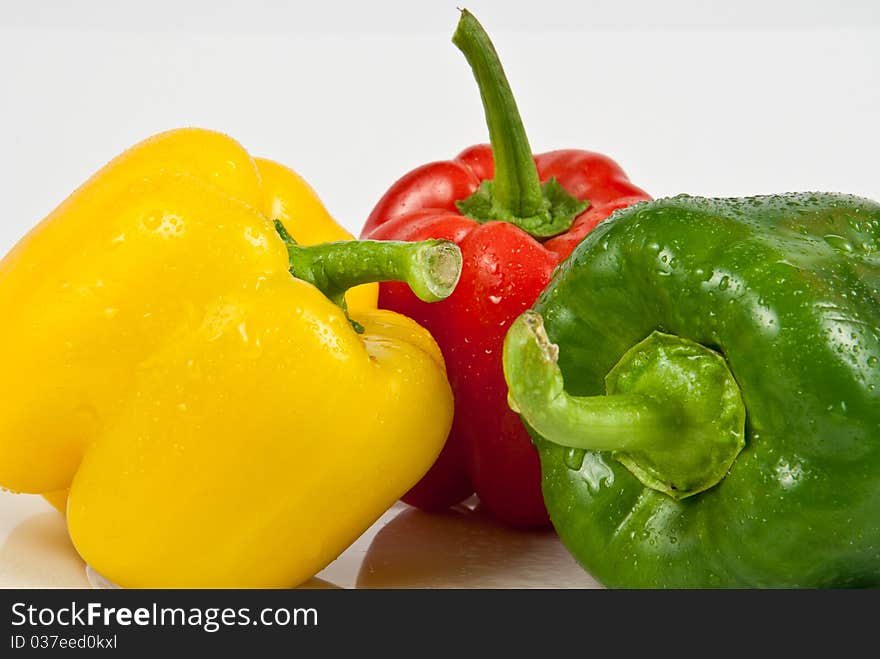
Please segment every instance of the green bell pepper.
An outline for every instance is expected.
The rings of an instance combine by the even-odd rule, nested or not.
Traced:
[[[559,269],[533,308],[513,323],[504,345],[504,364],[510,403],[528,425],[542,462],[543,492],[552,521],[565,545],[586,570],[607,586],[632,588],[799,587],[880,586],[880,204],[852,196],[832,194],[792,194],[738,199],[708,199],[683,196],[644,203],[619,211],[594,230]]]

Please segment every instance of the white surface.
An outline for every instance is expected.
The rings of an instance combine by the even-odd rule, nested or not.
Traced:
[[[602,150],[618,160],[637,183],[656,196],[686,192],[709,195],[737,195],[812,189],[844,191],[880,199],[875,155],[880,152],[880,12],[876,0],[829,2],[694,0],[667,1],[417,2],[378,0],[369,3],[187,2],[164,0],[142,3],[0,0],[0,188],[3,200],[0,247],[2,253],[99,166],[125,148],[154,132],[182,125],[197,125],[227,132],[256,154],[278,159],[304,174],[342,223],[355,233],[384,189],[401,174],[421,162],[451,157],[461,148],[487,139],[476,87],[463,57],[449,41],[457,18],[456,3],[468,6],[489,29],[504,61],[536,152],[566,146]]]
[[[487,519],[478,511],[463,506],[442,515],[428,515],[398,502],[336,560],[302,587],[314,588],[595,588],[599,585],[575,563],[552,531],[522,532],[506,529]],[[68,537],[63,516],[39,497],[0,492],[0,588],[74,588],[107,587],[99,575],[87,575],[87,567],[77,554]]]

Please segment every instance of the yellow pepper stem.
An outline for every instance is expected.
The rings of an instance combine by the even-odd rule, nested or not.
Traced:
[[[275,221],[276,229],[288,248],[291,275],[310,282],[336,303],[344,307],[344,294],[348,289],[361,284],[388,281],[404,281],[418,298],[427,302],[439,301],[449,296],[455,288],[461,273],[462,259],[459,247],[449,240],[431,240],[416,242],[392,241],[338,241],[309,246],[298,245],[279,221]]]

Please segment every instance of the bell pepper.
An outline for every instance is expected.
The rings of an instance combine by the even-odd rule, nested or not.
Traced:
[[[552,521],[567,548],[590,573],[607,586],[632,588],[880,586],[880,261],[880,203],[842,194],[792,194],[739,199],[710,199],[682,196],[642,204],[617,212],[584,240],[535,304],[512,325],[504,346],[504,364],[511,402],[531,429],[541,457],[544,493]]]
[[[454,286],[461,265],[458,248],[443,240],[423,243],[325,242],[348,238],[301,178],[277,163],[253,158],[232,139],[214,132],[189,129],[163,133],[137,145],[105,166],[37,226],[0,263],[0,307],[8,320],[1,326],[0,485],[24,493],[54,493],[71,488],[66,507],[70,537],[81,556],[104,577],[125,587],[269,587],[298,585],[326,565],[422,476],[439,453],[452,419],[452,400],[440,352],[428,333],[409,318],[375,307],[374,282],[390,278],[406,280],[424,300],[444,298]]]
[[[592,228],[614,210],[650,197],[629,181],[620,167],[605,155],[581,150],[560,150],[533,156],[510,87],[488,35],[470,13],[463,11],[452,41],[464,54],[475,74],[485,109],[491,144],[472,146],[452,160],[426,164],[406,174],[385,193],[368,218],[361,236],[377,239],[421,240],[441,237],[458,243],[463,253],[463,276],[455,292],[440,304],[424,305],[403,286],[388,282],[380,285],[379,306],[406,314],[430,330],[443,352],[456,402],[453,426],[441,456],[422,481],[402,499],[424,510],[444,509],[465,499],[476,491],[486,509],[503,522],[516,527],[535,527],[549,524],[541,494],[539,461],[525,428],[508,408],[501,362],[502,341],[511,322],[533,303],[557,266]]]

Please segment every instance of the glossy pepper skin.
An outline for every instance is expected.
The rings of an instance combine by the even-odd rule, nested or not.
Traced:
[[[586,569],[607,586],[632,588],[877,586],[880,582],[880,224],[880,203],[839,194],[795,194],[737,199],[703,199],[684,196],[641,204],[618,212],[586,237],[531,310],[515,322],[506,340],[504,363],[512,402],[532,428],[541,457],[544,493],[553,523],[567,547]]]
[[[369,243],[335,242],[306,247],[294,244],[287,231],[304,244],[347,238],[302,179],[281,165],[252,157],[232,139],[210,131],[186,129],[156,135],[111,161],[38,225],[0,263],[0,305],[9,320],[0,327],[3,396],[0,400],[0,485],[20,492],[51,493],[70,488],[67,510],[70,535],[81,556],[107,579],[126,587],[269,587],[298,585],[333,559],[427,470],[441,448],[452,417],[452,400],[441,356],[429,334],[408,318],[375,308],[375,285],[349,290],[349,313],[364,330],[359,334],[336,301],[350,284],[371,281]],[[380,246],[379,271],[400,256],[400,245]],[[428,253],[455,259],[447,246],[427,245]],[[408,276],[401,267],[378,275]],[[296,264],[303,279],[288,272]]]
[[[619,165],[606,156],[584,150],[559,150],[532,157],[510,89],[492,46],[476,20],[465,10],[453,41],[466,54],[481,88],[493,145],[471,146],[452,160],[426,164],[401,177],[382,197],[367,220],[361,236],[376,239],[417,240],[442,237],[460,245],[463,256],[463,277],[450,299],[426,306],[404,287],[392,282],[380,285],[379,306],[406,314],[430,330],[443,352],[455,398],[455,415],[452,429],[440,458],[421,482],[403,498],[405,502],[427,510],[443,509],[462,501],[476,491],[485,507],[501,521],[517,527],[535,527],[549,523],[541,495],[539,459],[524,426],[508,408],[500,356],[503,338],[511,322],[531,304],[549,281],[554,269],[598,222],[615,210],[650,197],[630,182]],[[546,184],[553,178],[568,196],[541,223],[534,220],[535,207],[549,204]],[[493,208],[479,207],[480,192],[487,181],[494,181],[495,191],[506,182],[508,191],[506,203],[496,193]]]

